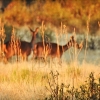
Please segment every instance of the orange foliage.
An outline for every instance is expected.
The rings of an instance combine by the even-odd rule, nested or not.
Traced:
[[[18,1],[14,1],[10,3],[7,7],[4,13],[5,19],[6,20],[12,24],[14,25],[19,24],[17,25],[21,26],[25,24],[30,24],[32,21],[33,16],[32,15],[30,11],[26,6],[25,3]]]

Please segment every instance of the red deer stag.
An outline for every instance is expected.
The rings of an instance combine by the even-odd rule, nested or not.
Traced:
[[[31,42],[21,41],[17,43],[17,41],[15,47],[11,44],[11,41],[8,41],[7,43],[4,44],[4,53],[7,60],[9,59],[10,57],[12,57],[12,56],[17,55],[18,56],[18,53],[20,52],[24,61],[26,59],[27,61],[29,55],[29,56],[32,50],[32,46],[35,39],[35,37],[38,31],[38,27],[36,28],[35,31],[33,31],[30,29],[31,32],[32,32],[32,39]],[[16,53],[14,49],[16,49]],[[18,51],[20,51],[18,52]],[[17,59],[18,60],[18,59]]]
[[[57,57],[61,58],[61,57],[63,53],[64,52],[70,48],[71,47],[76,47],[77,49],[81,49],[83,45],[81,43],[79,44],[74,40],[74,36],[72,36],[70,40],[67,44],[62,46],[57,44],[58,43],[48,43],[44,42],[43,44],[43,42],[39,42],[35,44],[36,46],[34,50],[33,51],[36,59],[37,58],[42,58],[46,59],[47,56],[51,56],[52,58]]]

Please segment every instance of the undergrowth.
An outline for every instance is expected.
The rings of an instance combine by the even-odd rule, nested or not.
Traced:
[[[91,72],[87,80],[81,85],[80,86],[79,88],[75,88],[75,86],[66,85],[63,83],[59,84],[59,74],[57,71],[55,75],[52,70],[50,74],[51,76],[51,78],[46,77],[47,79],[47,80],[49,87],[46,86],[46,88],[49,92],[50,94],[44,99],[47,100],[100,100],[100,78],[99,76],[97,80],[94,76],[94,74],[95,73]]]

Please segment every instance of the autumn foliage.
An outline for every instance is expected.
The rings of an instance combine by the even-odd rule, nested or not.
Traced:
[[[73,31],[73,28],[76,28],[76,32],[80,33],[84,33],[86,29],[87,21],[89,21],[90,26],[89,26],[91,31],[89,32],[92,34],[98,33],[97,32],[99,28],[99,26],[98,24],[100,20],[100,13],[98,9],[100,8],[100,1],[98,0],[95,1],[93,0],[88,1],[88,0],[69,0],[34,0],[29,4],[31,5],[27,5],[27,3],[22,1],[23,0],[17,0],[19,1],[13,0],[6,8],[4,14],[5,19],[9,22],[15,24],[21,25],[21,26],[26,24],[28,25],[37,24],[41,24],[42,20],[43,21],[48,24],[51,23],[53,25],[58,26],[62,23],[68,26],[68,31],[71,32]]]

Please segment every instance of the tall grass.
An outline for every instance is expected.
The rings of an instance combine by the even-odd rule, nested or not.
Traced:
[[[54,73],[58,72],[59,74],[59,78],[58,83],[61,84],[61,83],[72,86],[79,88],[79,86],[83,84],[88,78],[89,74],[92,72],[94,72],[95,77],[98,78],[100,74],[99,69],[100,71],[100,67],[92,64],[82,64],[80,65],[76,64],[76,65],[72,63],[68,64],[69,63],[63,63],[62,66],[57,65],[56,64],[52,65],[52,67],[49,66],[49,62],[48,64],[44,66],[44,62],[43,64],[42,62],[40,67],[39,64],[33,66],[31,62],[21,62],[23,63],[18,63],[18,67],[16,63],[11,64],[11,63],[6,64],[0,63],[0,99],[9,100],[24,100],[26,99],[31,100],[35,99],[35,100],[44,98],[48,96],[49,95],[49,91],[47,90],[48,86],[48,82],[46,78],[47,76],[50,80],[50,72],[52,71]],[[35,63],[35,61],[32,62]],[[56,67],[54,66],[56,65]]]

